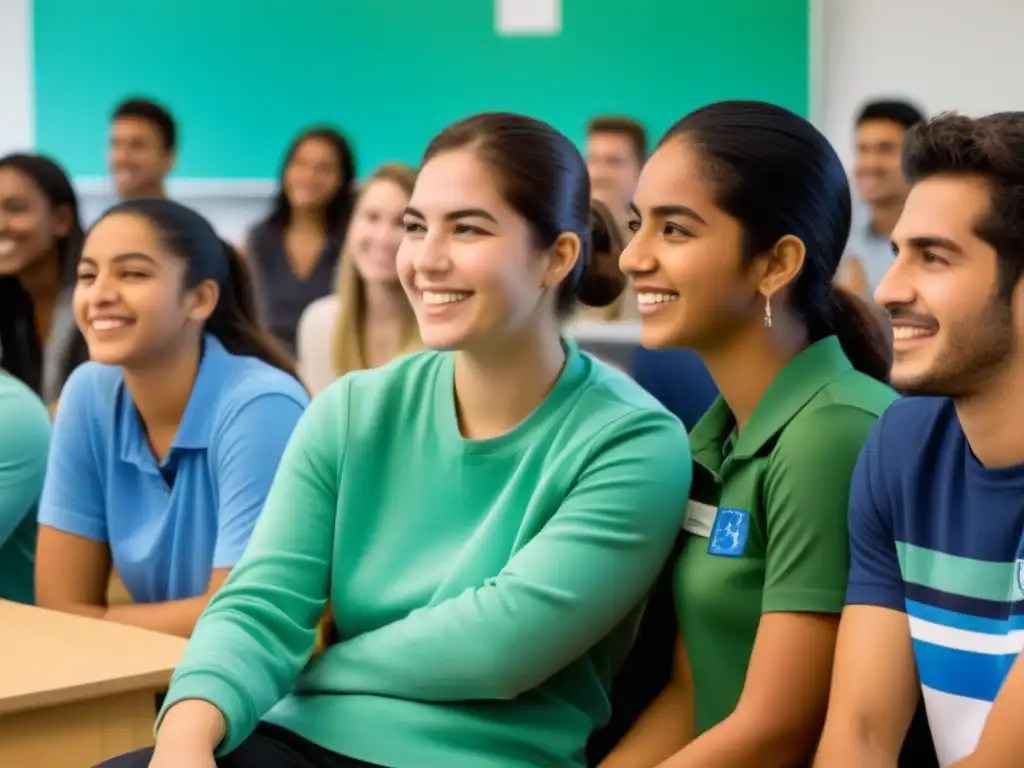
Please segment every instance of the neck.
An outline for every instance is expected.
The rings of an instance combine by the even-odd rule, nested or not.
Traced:
[[[872,233],[878,236],[890,236],[902,212],[904,205],[903,198],[886,203],[872,206],[870,212],[870,225]]]
[[[500,435],[512,430],[537,408],[554,386],[565,363],[566,353],[557,333],[538,333],[533,328],[531,333],[524,333],[522,337],[485,353],[461,351],[456,355],[455,376],[455,394],[460,425],[464,436],[471,439],[483,439]]]
[[[308,232],[323,232],[325,228],[325,219],[323,210],[319,208],[292,208],[289,219],[289,227],[297,231]]]
[[[736,420],[738,430],[742,432],[759,402],[772,382],[793,358],[808,346],[806,330],[795,322],[782,323],[777,321],[772,329],[757,327],[744,337],[733,341],[717,350],[700,353],[703,360],[720,393]]]
[[[55,249],[53,252],[41,256],[34,260],[30,266],[18,274],[18,279],[22,287],[29,295],[35,304],[43,303],[54,300],[60,294],[60,267],[58,254]]]
[[[1024,463],[1024,410],[1006,405],[1017,401],[1024,386],[1024,365],[1016,362],[986,381],[985,386],[976,393],[955,399],[955,405],[961,426],[972,451],[981,463],[988,468],[1006,467]]]
[[[124,380],[152,443],[154,434],[175,433],[181,422],[197,376],[201,354],[201,343],[189,345],[157,363],[124,368]]]
[[[405,313],[408,306],[408,300],[400,283],[374,282],[363,282],[364,314],[364,320],[367,325],[399,321]]]
[[[131,194],[126,196],[130,198],[149,198],[166,199],[166,193],[163,181],[162,180],[151,185],[143,186],[133,190]]]

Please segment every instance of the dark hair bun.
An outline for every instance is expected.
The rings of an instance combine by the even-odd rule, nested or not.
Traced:
[[[609,209],[603,203],[592,199],[590,206],[590,245],[580,257],[588,259],[577,296],[580,302],[590,307],[602,307],[610,305],[621,295],[627,284],[627,278],[619,267],[619,257],[624,247],[624,241],[617,224]]]

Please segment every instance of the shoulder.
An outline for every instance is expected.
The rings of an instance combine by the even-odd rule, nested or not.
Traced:
[[[4,454],[15,453],[21,458],[27,453],[44,455],[49,441],[51,426],[49,412],[42,400],[26,385],[18,379],[0,372],[0,423],[4,424],[0,432],[0,465],[5,463]]]
[[[654,397],[627,375],[616,368],[583,353],[590,370],[565,416],[566,424],[573,431],[577,440],[592,441],[596,444],[620,443],[626,440],[635,441],[638,450],[654,452],[667,451],[671,453],[673,462],[678,462],[681,456],[689,456],[689,442],[685,428],[680,420],[670,412]]]
[[[231,355],[226,380],[218,393],[214,419],[214,430],[218,433],[230,428],[240,413],[255,405],[260,406],[260,418],[268,418],[276,421],[282,419],[294,421],[309,403],[309,396],[299,381],[291,375],[256,358]]]
[[[950,445],[950,440],[957,444],[965,442],[954,405],[950,399],[938,397],[906,397],[898,400],[880,418],[868,438],[866,450],[872,460],[872,466],[884,471],[898,474],[928,466],[938,458],[938,453]]]
[[[113,406],[123,386],[123,373],[119,367],[105,365],[92,361],[86,361],[80,365],[71,373],[62,389],[58,405],[58,414],[68,409],[90,412]]]
[[[298,331],[300,338],[304,333],[308,334],[318,334],[322,332],[328,332],[336,321],[340,306],[340,298],[336,295],[332,294],[320,298],[310,303],[302,313],[299,320]]]
[[[407,414],[410,410],[433,406],[432,395],[437,377],[442,367],[451,364],[450,353],[431,350],[425,350],[402,355],[377,368],[353,371],[334,381],[316,397],[316,403],[330,403],[333,410],[343,406],[346,411],[351,410],[352,419],[371,425],[378,422],[385,413]]]

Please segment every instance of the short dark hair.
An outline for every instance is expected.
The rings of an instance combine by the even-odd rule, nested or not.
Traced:
[[[924,113],[916,106],[909,101],[896,99],[881,99],[867,102],[860,109],[855,123],[858,127],[867,122],[877,120],[886,120],[897,124],[907,130],[926,119]]]
[[[124,118],[134,118],[149,122],[156,128],[162,137],[165,149],[169,152],[175,151],[177,144],[177,133],[175,121],[169,111],[164,107],[150,99],[134,97],[119,103],[112,114],[112,121]]]
[[[1024,272],[1024,112],[1001,112],[974,119],[954,113],[946,113],[919,125],[908,134],[903,151],[904,172],[911,185],[938,174],[982,177],[989,189],[990,201],[988,214],[973,226],[978,237],[993,247],[998,257],[998,293],[1007,301]]]
[[[589,121],[587,127],[587,135],[606,133],[618,134],[626,137],[632,146],[638,163],[642,165],[646,160],[648,139],[647,132],[643,124],[632,118],[624,116],[597,116]]]
[[[722,101],[705,106],[685,116],[670,128],[659,144],[678,138],[689,142],[701,158],[704,171],[713,187],[717,206],[742,224],[747,260],[771,249],[783,236],[792,235],[802,240],[806,250],[804,266],[790,287],[791,307],[805,322],[811,342],[835,334],[854,367],[879,380],[888,381],[892,350],[880,320],[862,299],[832,284],[851,229],[851,195],[846,173],[835,150],[823,134],[805,119],[779,106],[757,101]]]
[[[608,306],[618,297],[625,282],[608,278],[608,270],[595,268],[593,261],[590,183],[585,162],[573,142],[549,124],[533,118],[513,113],[494,112],[475,115],[450,125],[430,142],[423,156],[422,165],[441,153],[468,147],[497,174],[498,185],[507,203],[528,222],[539,248],[550,248],[561,233],[570,232],[581,238],[581,252],[576,264],[558,289],[557,309],[564,316],[574,309],[577,300],[591,307]]]

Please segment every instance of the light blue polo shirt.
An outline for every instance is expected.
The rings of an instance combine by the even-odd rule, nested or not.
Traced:
[[[194,386],[172,446],[161,465],[156,461],[120,368],[89,362],[77,368],[62,391],[52,439],[45,483],[38,514],[39,523],[109,545],[114,564],[132,599],[143,604],[193,597],[206,592],[212,569],[233,567],[242,554],[263,505],[285,445],[309,400],[297,379],[257,359],[230,354],[215,337],[205,335],[203,356]]]

